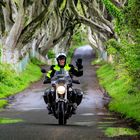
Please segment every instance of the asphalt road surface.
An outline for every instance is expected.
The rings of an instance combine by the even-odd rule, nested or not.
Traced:
[[[84,92],[84,98],[82,102],[78,107],[77,114],[72,116],[68,121],[67,125],[62,126],[58,125],[58,121],[52,116],[47,114],[46,105],[43,100],[43,93],[46,87],[47,86],[42,84],[42,80],[32,84],[30,87],[12,98],[11,103],[5,109],[0,111],[0,118],[21,119],[21,122],[13,123],[0,124],[0,140],[111,140],[139,140],[138,136],[127,136],[107,137],[105,134],[105,130],[110,127],[127,127],[127,124],[122,120],[118,119],[115,115],[111,113],[105,108],[105,104],[106,104],[108,100],[101,91],[98,82],[95,71],[95,67],[91,66],[90,64],[94,57],[94,54],[91,48],[87,46],[86,48],[85,46],[76,50],[73,60],[73,64],[75,65],[74,60],[80,57],[83,59],[84,71],[84,75],[78,78],[82,84],[73,86],[77,88],[81,88]]]

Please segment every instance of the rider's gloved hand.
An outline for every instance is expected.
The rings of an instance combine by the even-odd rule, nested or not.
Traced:
[[[43,84],[51,83],[51,79],[47,77],[45,77],[45,81],[44,79]]]
[[[78,70],[83,69],[82,60],[80,57],[78,60],[77,58],[76,65],[78,69]]]
[[[46,70],[45,69],[41,69],[42,74],[43,73],[46,73]]]

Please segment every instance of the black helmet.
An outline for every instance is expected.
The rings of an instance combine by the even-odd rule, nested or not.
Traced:
[[[58,63],[59,66],[59,60],[64,59],[65,59],[65,65],[66,63],[66,54],[64,53],[59,53],[56,58],[56,59]]]

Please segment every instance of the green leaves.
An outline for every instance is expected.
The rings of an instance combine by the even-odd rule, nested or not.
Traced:
[[[140,7],[140,1],[138,0],[129,0],[128,5],[125,9],[125,17],[128,22],[127,24],[128,24],[131,29],[140,29],[140,9],[139,11]]]
[[[111,39],[106,42],[107,50],[108,54],[110,54],[113,56],[116,69],[119,71],[121,71],[122,75],[126,73],[124,72],[127,71],[129,78],[130,76],[133,80],[133,85],[136,89],[137,88],[139,87],[140,75],[140,9],[140,1],[138,0],[129,0],[127,5],[122,8],[123,9],[118,9],[114,4],[109,1],[111,0],[102,0],[110,14],[116,19],[114,23],[115,25],[115,30],[118,35],[119,40]]]
[[[107,50],[108,53],[113,55],[117,55],[117,52],[119,52],[121,47],[120,48],[120,44],[114,39],[111,39],[106,42]]]
[[[53,50],[54,49],[50,49],[49,51],[48,49],[47,55],[49,59],[55,58],[55,54]]]
[[[111,0],[102,0],[102,1],[105,5],[105,6],[110,14],[115,18],[117,18],[120,22],[123,18],[123,15],[121,10],[115,6],[112,2],[109,1]]]

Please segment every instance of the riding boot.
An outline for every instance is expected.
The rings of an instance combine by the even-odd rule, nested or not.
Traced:
[[[50,103],[49,102],[47,107],[48,111],[48,114],[52,114],[53,112],[52,113],[52,108]]]
[[[78,103],[73,103],[72,110],[72,114],[76,114],[77,104]]]

